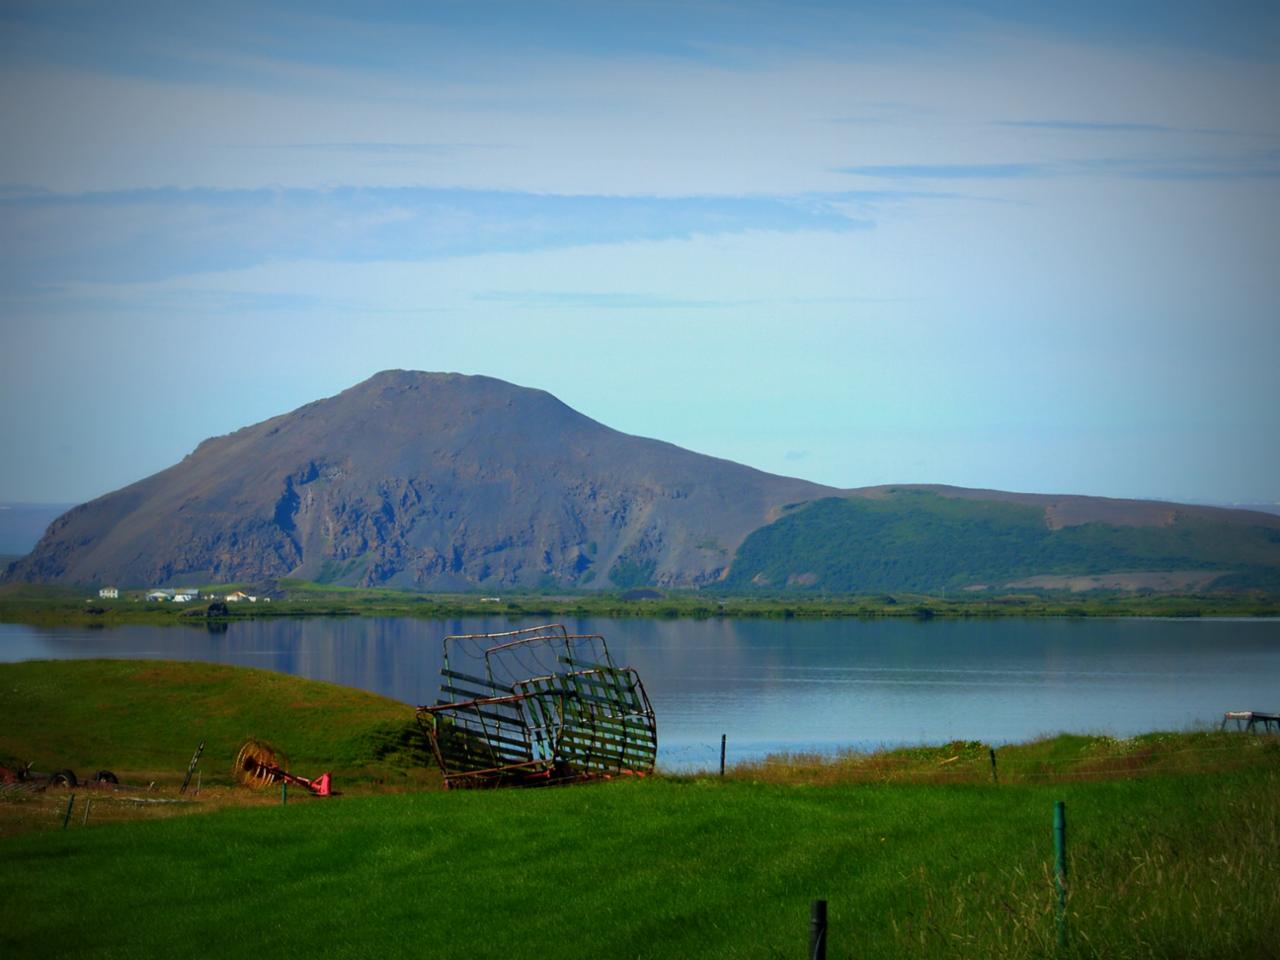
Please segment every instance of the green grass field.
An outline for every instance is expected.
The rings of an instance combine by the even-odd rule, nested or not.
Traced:
[[[259,797],[251,807],[200,802],[204,815],[81,820],[79,805],[64,831],[65,789],[36,797],[0,793],[0,806],[28,805],[43,821],[19,835],[0,838],[0,956],[152,957],[181,954],[486,957],[801,957],[806,950],[809,903],[817,897],[830,901],[830,957],[1056,957],[1051,812],[1055,799],[1067,802],[1070,877],[1067,957],[1275,957],[1280,938],[1280,744],[1275,737],[1163,734],[1126,741],[1071,736],[1000,751],[1002,782],[992,784],[982,744],[955,744],[824,763],[798,757],[732,770],[729,777],[659,777],[544,790],[353,792],[330,800]],[[403,718],[392,703],[384,719],[364,700],[332,724],[303,703],[340,702],[351,692],[283,677],[303,699],[289,700],[265,673],[211,666],[99,663],[0,665],[0,729],[7,754],[66,756],[94,765],[119,737],[130,739],[134,765],[149,770],[189,756],[190,717],[205,717],[218,751],[231,750],[242,732],[274,737],[310,766],[348,766],[353,773],[408,764],[405,754],[376,756],[378,740],[361,733]],[[107,681],[133,691],[128,712],[105,713],[92,734],[94,711],[65,713],[70,696]]]

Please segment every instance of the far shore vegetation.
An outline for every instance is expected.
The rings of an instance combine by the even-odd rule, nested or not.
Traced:
[[[500,595],[473,593],[439,594],[379,588],[358,588],[283,579],[254,584],[192,584],[198,596],[189,601],[148,600],[144,589],[121,589],[117,599],[99,597],[97,587],[10,584],[0,587],[0,622],[97,625],[135,623],[192,625],[252,618],[338,616],[411,617],[430,619],[464,617],[576,617],[729,618],[915,618],[1098,617],[1280,617],[1280,596],[1260,591],[1204,593],[1029,591],[951,595],[884,593],[861,595],[731,595],[710,590],[680,591],[642,589],[614,592],[513,592]]]
[[[146,590],[121,590],[118,599],[99,598],[95,589],[44,585],[9,585],[0,590],[0,622],[67,623],[112,625],[122,623],[187,624],[257,618],[335,616],[411,617],[430,619],[466,616],[521,618],[535,616],[692,618],[888,618],[1135,617],[1280,616],[1280,598],[1264,593],[1196,593],[1027,591],[975,596],[942,596],[910,593],[831,596],[730,595],[713,592],[640,590],[614,592],[544,593],[523,591],[499,595],[472,593],[440,594],[380,588],[345,587],[294,580],[278,580],[265,583],[199,584],[197,600],[146,600]],[[226,599],[237,593],[246,595],[237,601]]]

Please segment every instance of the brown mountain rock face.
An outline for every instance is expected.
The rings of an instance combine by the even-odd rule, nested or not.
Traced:
[[[642,583],[694,586],[719,580],[741,541],[788,503],[837,494],[835,489],[769,474],[656,441],[618,433],[574,411],[549,394],[485,377],[388,370],[335,396],[204,443],[178,465],[72,510],[57,519],[31,554],[9,568],[8,579],[76,583],[110,582],[133,586],[293,577],[349,584],[444,590],[507,586],[624,587]]]

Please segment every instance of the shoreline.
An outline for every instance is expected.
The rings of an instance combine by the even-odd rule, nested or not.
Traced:
[[[1019,593],[980,598],[958,598],[909,594],[835,597],[722,597],[704,594],[675,594],[634,600],[618,595],[545,596],[523,594],[500,599],[466,595],[440,595],[378,590],[328,590],[311,586],[287,587],[256,603],[227,604],[206,599],[189,603],[145,602],[130,598],[103,600],[71,589],[12,585],[0,595],[0,622],[108,627],[129,624],[178,625],[214,625],[253,619],[309,617],[406,617],[418,619],[485,617],[518,619],[530,617],[693,619],[1060,619],[1064,618],[1251,619],[1280,617],[1280,598],[1255,595],[1152,595],[1112,594],[1081,596]]]

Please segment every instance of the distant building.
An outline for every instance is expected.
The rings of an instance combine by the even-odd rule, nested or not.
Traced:
[[[173,597],[173,602],[190,602],[199,599],[199,591],[194,589],[179,589]]]
[[[146,600],[153,602],[162,602],[171,600],[175,594],[175,590],[165,589],[153,589],[146,594]]]
[[[257,602],[257,597],[238,590],[226,595],[224,599],[228,602],[239,602],[244,601],[253,602]]]
[[[119,595],[119,591],[117,587],[111,586],[107,586],[101,588],[98,592],[98,597],[105,599],[118,599]]]

